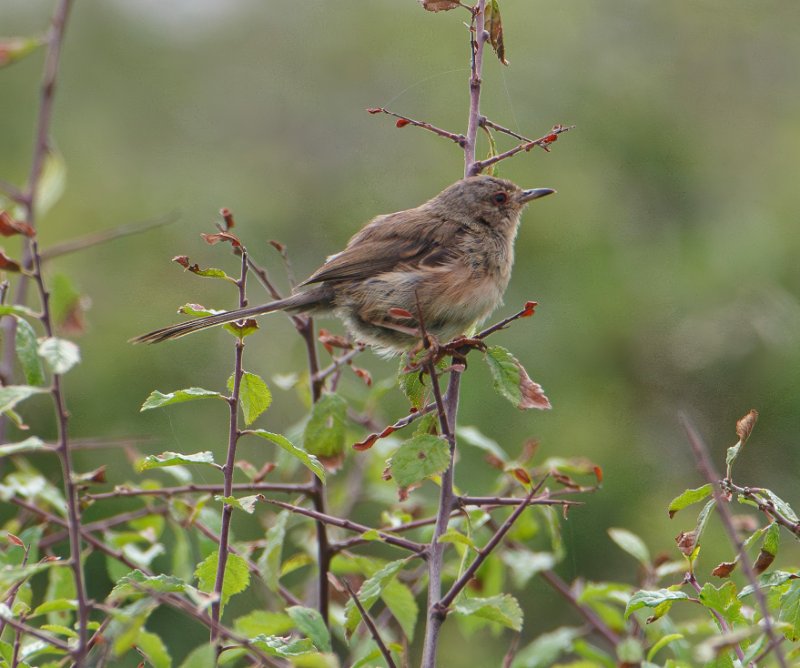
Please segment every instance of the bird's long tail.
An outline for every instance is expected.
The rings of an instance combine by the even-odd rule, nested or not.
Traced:
[[[248,307],[193,319],[149,332],[130,339],[130,343],[157,343],[182,337],[204,329],[246,319],[281,310],[292,311],[304,311],[326,306],[326,294],[319,288],[296,294],[287,298],[252,307]]]

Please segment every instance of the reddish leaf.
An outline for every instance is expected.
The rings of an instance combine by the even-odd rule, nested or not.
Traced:
[[[35,230],[27,223],[14,219],[6,210],[0,210],[0,234],[4,236],[11,236],[20,234],[26,236],[31,237],[35,236]]]
[[[756,410],[750,410],[747,414],[737,421],[736,426],[736,432],[742,444],[746,442],[751,434],[759,415]]]
[[[593,469],[594,474],[597,480],[598,484],[601,484],[603,481],[603,471],[601,467],[599,466],[594,466]]]
[[[285,251],[285,245],[275,240],[269,240],[269,244],[274,248],[282,255]]]
[[[393,307],[388,310],[388,314],[393,317],[400,318],[413,318],[413,314],[407,310],[397,307]]]
[[[411,122],[406,119],[401,118],[396,121],[396,127],[398,128],[402,128],[409,124]]]
[[[318,339],[325,348],[329,354],[332,354],[334,348],[349,350],[353,348],[352,344],[345,338],[339,335],[335,335],[324,329],[319,329]]]
[[[525,305],[522,315],[520,317],[524,318],[533,316],[535,313],[535,309],[538,305],[538,302],[534,301],[528,301]]]
[[[5,254],[5,252],[0,248],[0,269],[13,272],[17,272],[21,271],[21,267],[19,263],[15,261]]]
[[[686,532],[682,532],[675,538],[678,549],[687,557],[691,556],[695,548],[697,536],[697,532],[693,530]]]
[[[20,538],[13,534],[9,532],[7,536],[8,541],[17,546],[25,548],[25,546],[23,542]]]
[[[226,231],[231,229],[235,224],[232,212],[227,207],[221,209],[220,213],[225,223],[225,227]]]
[[[512,474],[517,480],[526,485],[531,485],[532,480],[528,472],[524,468],[516,467],[511,470]]]
[[[737,562],[722,562],[712,570],[711,574],[717,577],[726,578],[730,576],[731,572],[736,568]]]
[[[505,462],[498,457],[492,454],[487,454],[485,459],[489,465],[496,469],[500,470],[504,470],[505,466]]]
[[[772,563],[775,559],[775,555],[763,549],[761,549],[759,554],[753,567],[756,573],[759,574],[763,573]]]
[[[201,237],[210,245],[214,245],[221,242],[229,242],[234,247],[241,247],[242,245],[239,239],[231,233],[227,232],[220,232],[213,234],[201,233]]]
[[[361,441],[354,444],[353,445],[354,450],[363,451],[370,449],[379,438],[379,434],[373,433]]]
[[[353,371],[369,388],[372,384],[372,379],[371,375],[367,370],[350,365]]]
[[[383,108],[367,108],[366,111],[370,114],[378,114],[383,112]]]
[[[423,8],[428,11],[435,12],[452,10],[460,6],[460,2],[457,0],[419,0]]]

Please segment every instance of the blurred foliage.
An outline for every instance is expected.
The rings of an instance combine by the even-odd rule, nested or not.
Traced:
[[[609,525],[632,528],[655,551],[675,551],[671,537],[679,530],[662,509],[680,490],[701,484],[675,415],[682,408],[698,421],[720,465],[733,422],[753,406],[761,413],[759,432],[738,460],[739,475],[780,490],[795,489],[800,462],[796,424],[800,358],[800,189],[800,86],[798,80],[800,6],[795,3],[708,0],[694,3],[581,2],[502,3],[507,67],[486,58],[483,112],[497,122],[536,138],[558,122],[577,125],[546,154],[538,150],[501,164],[499,174],[525,186],[555,186],[560,194],[528,208],[517,244],[517,263],[502,315],[511,314],[531,298],[540,303],[536,316],[495,337],[517,355],[554,404],[550,414],[520,413],[487,390],[492,379],[483,365],[473,364],[463,384],[461,424],[476,425],[514,454],[530,437],[539,440],[541,455],[584,455],[603,465],[605,489],[571,514],[563,529],[568,552],[563,577],[628,579],[629,568],[606,535]],[[224,205],[234,210],[240,235],[286,290],[281,260],[266,241],[286,243],[297,277],[304,277],[373,215],[416,205],[462,175],[461,153],[446,141],[363,110],[378,104],[459,132],[465,130],[467,93],[464,26],[448,14],[425,14],[414,0],[343,4],[314,0],[286,5],[252,0],[78,1],[68,30],[56,100],[53,136],[66,165],[66,192],[39,226],[43,246],[179,210],[179,223],[51,261],[48,272],[66,276],[92,300],[81,345],[82,361],[65,382],[74,437],[145,437],[147,452],[224,450],[224,406],[198,413],[188,407],[138,414],[147,394],[197,385],[222,391],[233,360],[227,334],[211,332],[157,347],[130,347],[128,337],[174,320],[176,307],[189,301],[220,309],[233,305],[233,292],[184,272],[170,258],[182,254],[203,266],[220,266],[219,255],[200,240]],[[42,58],[39,51],[1,72],[0,177],[21,183],[27,174]],[[272,379],[304,368],[304,350],[290,323],[280,316],[262,320],[262,332],[248,341],[249,362],[274,390],[269,430],[286,432],[305,412],[294,393],[281,391]],[[43,0],[6,0],[0,7],[0,26],[7,35],[40,35],[53,4]],[[535,580],[530,583],[525,636],[571,618],[552,593]],[[464,451],[456,481],[465,492],[494,478],[478,451]],[[111,483],[130,476],[126,458],[89,451],[77,456],[81,471],[106,460]],[[400,392],[391,388],[380,397],[379,421],[403,415],[407,404]],[[365,353],[359,361],[377,380],[391,378],[397,366]],[[46,400],[24,409],[28,423],[52,423]],[[349,398],[363,396],[361,380],[345,376],[341,390]],[[488,642],[474,646],[474,666],[498,654]],[[457,625],[445,628],[444,644],[460,642]]]

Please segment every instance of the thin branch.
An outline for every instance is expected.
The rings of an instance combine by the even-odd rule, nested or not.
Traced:
[[[503,523],[477,555],[470,565],[437,604],[443,615],[446,611],[458,595],[471,580],[478,569],[494,550],[516,521],[530,504],[538,489],[534,487],[527,497],[520,503]]]
[[[458,496],[455,501],[462,506],[473,506],[486,508],[506,506],[517,506],[521,504],[532,505],[555,505],[562,506],[583,505],[583,502],[563,499],[553,499],[548,496],[540,498],[533,498],[529,501],[527,498],[509,497],[488,497],[466,496]]]
[[[352,600],[359,611],[363,620],[379,649],[387,664],[387,668],[396,668],[396,665],[389,651],[381,637],[375,622],[359,600],[357,595],[347,580],[341,577],[338,581],[342,582]]]
[[[451,140],[464,149],[466,142],[466,137],[461,134],[456,134],[438,127],[426,122],[416,120],[411,118],[391,111],[382,107],[368,108],[367,113],[374,114],[382,113],[399,119],[397,126],[399,128],[410,125],[424,129],[444,138]]]
[[[225,494],[225,484],[189,484],[186,485],[153,489],[146,489],[118,487],[109,492],[83,495],[83,498],[95,501],[120,497],[153,496],[169,498],[186,494],[200,493],[207,494]],[[312,491],[310,484],[286,483],[233,483],[231,487],[232,492],[270,492],[311,495]]]
[[[397,431],[407,426],[427,414],[436,410],[436,403],[430,403],[422,408],[402,418],[391,425],[387,426],[380,432],[375,432],[370,434],[366,437],[353,445],[354,449],[359,450],[365,450],[370,448],[379,439],[384,438]]]
[[[317,372],[311,380],[314,382],[318,382],[323,381],[343,366],[348,364],[365,349],[363,346],[359,346],[333,359],[332,363],[323,369]]]
[[[470,99],[466,140],[464,147],[465,168],[464,177],[473,176],[481,172],[475,160],[477,137],[481,117],[480,110],[480,102],[484,46],[489,37],[485,27],[485,0],[479,0],[472,11],[470,48],[471,54],[470,78],[469,83]]]
[[[122,238],[139,234],[174,223],[180,218],[177,212],[172,212],[159,217],[139,222],[124,224],[114,228],[93,233],[57,244],[41,251],[40,256],[43,260],[48,260],[99,245]]]
[[[17,203],[23,203],[25,199],[25,196],[22,190],[15,185],[0,178],[0,192],[3,192],[8,198]]]
[[[291,504],[268,498],[264,501],[298,514],[306,516],[321,524],[336,526],[350,531],[362,533],[371,532],[376,532],[383,542],[412,552],[420,556],[425,556],[426,547],[422,544],[395,536],[389,533],[348,520]]]
[[[574,128],[575,126],[556,125],[545,135],[535,140],[526,142],[506,151],[486,159],[474,162],[472,166],[471,174],[478,174],[486,168],[501,161],[505,160],[521,152],[528,152],[534,148],[538,147],[548,152],[550,151],[550,145],[557,139],[559,135]]]
[[[719,476],[710,457],[707,446],[695,429],[686,415],[681,414],[680,420],[685,430],[699,470],[703,476],[712,486],[714,498],[716,502],[715,506],[730,542],[739,556],[743,571],[747,579],[754,589],[754,595],[761,611],[766,635],[774,646],[775,657],[781,668],[787,668],[787,663],[774,628],[767,602],[752,566],[745,552],[744,547],[737,534],[732,518],[727,499],[720,489]]]
[[[233,382],[231,394],[227,399],[229,406],[229,429],[226,462],[223,468],[224,482],[223,496],[230,497],[233,493],[233,479],[235,467],[237,445],[240,435],[238,423],[239,416],[241,382],[244,374],[243,364],[244,338],[238,338],[235,343]],[[229,548],[230,524],[234,506],[224,502],[222,510],[217,568],[214,587],[215,598],[211,606],[211,616],[216,624],[220,622],[222,594]],[[247,252],[242,247],[240,276],[237,282],[239,297],[239,309],[247,306],[246,289],[246,282],[248,269]],[[214,628],[211,629],[211,642],[218,642],[218,637]],[[219,654],[219,644],[216,650]]]
[[[764,490],[756,487],[743,487],[735,484],[729,479],[725,479],[721,481],[722,487],[732,493],[735,493],[754,502],[760,511],[779,524],[785,527],[796,536],[800,538],[800,521],[793,521],[781,513],[776,507],[772,500],[768,498],[763,498]]]
[[[13,628],[22,634],[29,635],[38,639],[50,646],[69,654],[73,652],[73,648],[56,637],[41,631],[37,628],[17,620],[10,616],[4,616],[0,611],[0,618],[4,623]]]
[[[484,116],[480,116],[479,123],[480,127],[485,128],[490,128],[513,137],[524,142],[533,142],[531,139],[515,132],[490,120]]]

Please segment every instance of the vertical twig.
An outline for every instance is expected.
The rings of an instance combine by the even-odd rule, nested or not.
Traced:
[[[461,371],[455,362],[449,374],[448,387],[442,399],[434,364],[429,364],[429,372],[436,401],[442,435],[447,439],[450,450],[449,466],[442,476],[439,504],[434,532],[429,548],[428,571],[429,579],[427,608],[428,612],[421,666],[427,668],[435,668],[440,630],[446,614],[440,606],[441,592],[441,579],[445,545],[439,542],[439,538],[446,531],[454,501],[454,473],[456,446],[455,431],[459,398]],[[484,47],[487,37],[484,27],[485,21],[485,0],[479,0],[472,13],[470,33],[470,56],[471,60],[469,86],[470,100],[466,138],[463,144],[465,178],[474,174],[476,144],[481,115],[480,108],[481,79]]]
[[[230,497],[233,493],[233,481],[237,443],[240,436],[238,423],[239,401],[241,382],[243,374],[243,358],[244,340],[240,336],[235,343],[235,360],[232,392],[227,399],[229,406],[229,433],[226,462],[223,469],[224,481],[223,496]],[[219,637],[219,627],[222,605],[222,595],[225,572],[229,549],[230,525],[233,509],[230,504],[224,502],[221,522],[217,569],[214,588],[215,599],[211,607],[211,616],[214,623],[211,629],[211,641],[216,642]],[[240,309],[246,305],[246,283],[248,267],[247,252],[242,247],[240,277],[237,282]],[[217,647],[218,654],[222,647]]]
[[[728,505],[728,501],[720,488],[720,477],[714,466],[705,443],[694,428],[687,416],[682,414],[680,419],[686,433],[698,467],[701,473],[712,486],[716,509],[720,517],[724,529],[731,544],[737,552],[744,574],[754,590],[754,596],[761,611],[765,632],[773,649],[778,665],[782,668],[787,668],[786,660],[782,650],[780,641],[775,632],[767,602],[754,571],[736,531]]]

